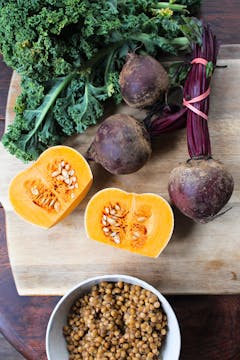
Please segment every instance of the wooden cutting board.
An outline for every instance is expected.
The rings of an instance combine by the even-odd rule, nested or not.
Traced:
[[[203,294],[240,293],[240,111],[240,46],[223,46],[220,52],[218,65],[227,65],[227,68],[219,68],[215,71],[212,87],[209,123],[214,158],[222,160],[235,178],[235,190],[228,206],[233,208],[209,224],[196,224],[175,210],[175,228],[173,236],[163,253],[156,259],[139,256],[89,240],[85,235],[83,223],[84,210],[89,199],[98,190],[112,186],[135,192],[152,192],[163,195],[168,201],[167,184],[170,170],[188,157],[184,129],[171,134],[161,136],[153,145],[153,154],[151,160],[138,172],[130,175],[114,176],[108,173],[99,166],[91,165],[94,176],[94,184],[87,197],[74,212],[59,224],[48,231],[27,223],[14,213],[8,199],[8,185],[14,175],[28,166],[7,153],[1,144],[0,155],[0,199],[6,211],[6,234],[11,265],[18,292],[22,295],[61,295],[74,285],[82,280],[95,275],[118,273],[136,276],[151,283],[164,293],[171,294]],[[6,117],[6,126],[12,122],[14,117],[13,109],[16,97],[20,90],[18,76],[14,74],[10,86]],[[96,132],[96,127],[92,127],[86,133],[73,138],[67,143],[81,152],[85,152]],[[116,111],[131,113],[137,117],[144,115],[123,106]]]

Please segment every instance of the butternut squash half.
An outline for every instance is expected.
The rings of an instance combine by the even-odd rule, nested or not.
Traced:
[[[116,188],[108,188],[98,192],[92,197],[87,206],[85,212],[85,226],[86,232],[89,238],[115,247],[146,256],[157,258],[167,244],[171,237],[174,226],[174,218],[172,210],[167,201],[158,195],[147,193],[143,194],[129,193]]]
[[[43,152],[35,163],[25,170],[16,175],[11,182],[9,188],[9,198],[16,213],[29,222],[44,228],[50,228],[61,220],[74,210],[87,194],[91,186],[93,179],[91,170],[87,162],[80,153],[70,147],[64,146],[54,146]]]

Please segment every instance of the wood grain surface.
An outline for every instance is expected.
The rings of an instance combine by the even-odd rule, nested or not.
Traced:
[[[240,130],[238,117],[240,112],[240,104],[237,100],[240,80],[240,45],[220,47],[218,65],[226,65],[228,68],[219,68],[215,71],[212,84],[211,103],[209,117],[209,125],[213,152],[213,156],[222,161],[233,175],[235,182],[234,193],[228,205],[232,209],[208,224],[196,224],[175,210],[175,227],[173,236],[163,253],[156,259],[139,256],[89,240],[86,235],[84,227],[84,212],[88,201],[96,191],[108,187],[116,187],[127,191],[140,193],[151,192],[161,195],[168,200],[167,185],[170,172],[178,163],[188,158],[185,133],[185,129],[161,136],[153,144],[153,153],[149,162],[139,171],[131,175],[115,176],[111,175],[99,166],[91,164],[94,180],[91,190],[85,199],[72,214],[51,229],[46,230],[26,222],[14,212],[8,198],[9,183],[15,174],[29,166],[12,156],[2,147],[0,154],[1,171],[0,176],[0,199],[6,211],[7,238],[10,261],[17,288],[20,295],[62,295],[74,285],[88,277],[104,274],[122,273],[138,277],[149,282],[165,294],[188,294],[204,293],[208,294],[239,293],[240,285],[240,225],[236,220],[240,210],[240,175],[238,167],[240,160]],[[71,138],[67,143],[84,155],[91,142],[98,127],[91,127],[83,134]],[[15,99],[20,90],[20,79],[14,72],[10,87],[6,116],[6,127],[13,121]],[[145,116],[145,113],[133,110],[125,105],[113,110],[118,113],[129,113],[138,118]],[[228,242],[225,235],[228,234]]]
[[[240,360],[240,295],[216,296],[199,296],[167,296],[177,314],[180,324],[182,335],[182,345],[181,360]],[[0,207],[0,325],[0,330],[25,358],[29,360],[46,360],[45,350],[45,330],[47,322],[47,317],[58,300],[58,297],[22,297],[18,296],[13,280],[8,257],[5,236],[4,210]],[[224,43],[240,44],[240,32],[238,31],[240,19],[240,0],[203,0],[202,13],[204,19],[209,21],[218,31],[218,38]],[[11,70],[4,65],[0,58],[0,119],[4,119],[6,100],[10,78]],[[0,133],[1,135],[4,125],[0,120]],[[8,355],[4,352],[1,359],[6,359]],[[13,354],[11,360],[16,359]],[[38,311],[38,316],[33,316]]]

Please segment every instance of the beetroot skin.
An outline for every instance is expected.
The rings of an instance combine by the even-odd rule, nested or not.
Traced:
[[[150,137],[144,125],[133,117],[123,114],[117,114],[107,118],[102,122],[90,147],[88,150],[87,155],[88,160],[93,160],[101,165],[112,174],[127,174],[132,173],[140,169],[148,160],[151,154],[151,146]]]
[[[123,98],[130,107],[143,108],[154,104],[167,89],[169,85],[169,79],[167,71],[164,68],[156,59],[148,55],[139,55],[132,53],[128,55],[127,61],[123,67],[119,77],[119,82]]]
[[[234,183],[232,175],[226,170],[221,162],[214,160],[211,158],[207,160],[203,159],[199,160],[191,159],[187,163],[181,164],[173,170],[170,175],[168,188],[169,194],[175,206],[180,209],[182,213],[197,222],[205,223],[212,220],[216,215],[229,200],[233,191]]]

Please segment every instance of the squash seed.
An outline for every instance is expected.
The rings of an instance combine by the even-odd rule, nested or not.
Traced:
[[[118,235],[117,235],[113,237],[113,239],[116,244],[120,244],[120,239]]]
[[[46,198],[44,202],[43,201],[43,205],[47,205],[50,200],[49,198]]]
[[[140,233],[135,231],[134,230],[133,235],[134,237],[139,238],[140,237]]]
[[[61,171],[57,170],[52,173],[52,177],[58,177],[56,176],[60,175]]]
[[[35,186],[31,188],[31,191],[33,195],[39,195],[39,192],[36,186]]]
[[[55,202],[54,204],[54,208],[56,211],[57,212],[61,211],[60,210],[60,203],[59,202]]]
[[[65,178],[61,175],[59,175],[55,178],[59,181],[63,181],[64,179]]]
[[[147,218],[143,216],[139,217],[137,219],[138,222],[142,222],[146,221]]]
[[[54,199],[50,202],[49,206],[52,207],[56,201],[56,199]]]
[[[109,235],[112,237],[115,237],[117,234],[117,232],[113,232]]]
[[[62,169],[62,175],[64,178],[68,178],[69,177],[68,173],[66,169]]]
[[[116,221],[113,219],[109,217],[107,217],[107,221],[110,225],[114,225],[115,226],[116,225]]]
[[[114,225],[114,226],[119,227],[122,225],[116,222]]]

